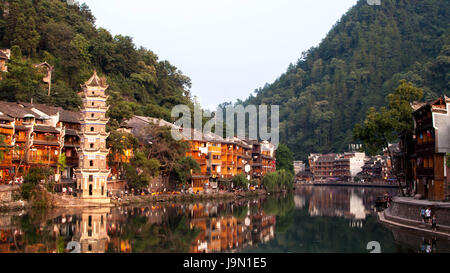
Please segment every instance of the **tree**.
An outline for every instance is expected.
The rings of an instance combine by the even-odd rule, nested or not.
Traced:
[[[123,165],[125,162],[125,152],[130,150],[136,152],[138,149],[139,144],[138,141],[132,134],[119,132],[114,130],[115,131],[111,131],[109,136],[107,139],[107,146],[110,150],[110,153],[108,155],[108,162],[109,166],[114,167],[118,171],[123,171]]]
[[[159,172],[160,165],[157,159],[148,159],[143,152],[136,152],[134,156],[129,163],[124,165],[125,173],[125,177],[127,181],[129,186],[138,190],[142,189],[148,186],[150,182],[154,177],[158,176]]]
[[[244,174],[241,173],[236,175],[232,178],[233,185],[235,185],[235,187],[246,190],[247,189],[250,182]]]
[[[386,148],[388,152],[391,162],[394,162],[393,150],[392,152],[388,144],[398,140],[400,134],[413,129],[412,107],[409,104],[422,98],[423,92],[420,88],[414,87],[412,83],[402,80],[395,92],[388,95],[388,108],[382,106],[378,112],[373,107],[369,109],[365,119],[362,124],[357,124],[354,129],[354,138],[363,141],[363,148],[370,154],[375,154]],[[400,180],[397,178],[400,187]]]
[[[67,158],[65,153],[61,153],[58,159],[58,170],[57,174],[58,173],[61,171],[65,170],[67,167],[67,161],[66,163]]]
[[[5,135],[0,134],[0,163],[9,152],[8,146],[5,141],[6,137]]]
[[[21,186],[21,194],[24,199],[29,200],[33,192],[37,187],[38,185],[42,184],[47,187],[48,180],[50,176],[54,174],[54,172],[52,168],[44,167],[34,167],[29,169],[28,173],[24,176],[24,182]]]
[[[190,157],[184,157],[178,160],[178,164],[174,167],[171,177],[176,181],[181,183],[184,184],[188,183],[192,173],[197,173],[201,170],[200,166],[197,161],[193,158],[189,156]]]
[[[279,170],[285,170],[293,174],[294,174],[293,159],[293,154],[291,150],[285,145],[283,144],[279,144],[278,148],[276,151],[276,169]]]
[[[272,172],[265,175],[262,180],[262,185],[268,192],[272,192],[278,189],[277,180],[277,176],[276,172]]]
[[[171,128],[166,126],[159,127],[157,126],[152,126],[144,129],[146,135],[148,135],[150,140],[151,140],[151,144],[145,146],[145,154],[149,160],[152,158],[157,159],[160,163],[160,173],[164,179],[169,179],[174,170],[179,167],[180,162],[179,159],[185,157],[187,152],[189,148],[189,144],[185,142],[179,141],[173,139],[171,133]]]
[[[33,17],[26,18],[23,14],[17,19],[17,24],[12,38],[11,45],[16,45],[20,47],[27,56],[31,56],[36,53],[36,48],[40,40],[40,36],[36,29],[35,21]]]
[[[23,59],[20,47],[14,45],[11,49],[11,59],[8,65],[8,73],[4,73],[4,79],[0,83],[0,99],[4,99],[12,101],[29,101],[40,94],[46,94],[40,83],[44,75],[38,72],[34,67],[31,61]]]

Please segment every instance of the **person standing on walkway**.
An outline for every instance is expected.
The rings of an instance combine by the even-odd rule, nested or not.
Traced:
[[[435,231],[437,230],[437,222],[436,215],[433,215],[432,220],[432,230]]]
[[[425,212],[426,218],[426,223],[429,223],[430,222],[431,214],[431,209],[429,208],[427,208]]]
[[[425,223],[425,208],[422,207],[421,212],[420,213],[422,218],[422,222]]]

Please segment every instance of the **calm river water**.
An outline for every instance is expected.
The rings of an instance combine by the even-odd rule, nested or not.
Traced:
[[[67,247],[74,252],[114,253],[119,252],[154,253],[204,252],[311,253],[367,253],[372,251],[368,246],[369,242],[376,242],[380,247],[380,252],[449,252],[448,240],[388,227],[378,223],[374,205],[377,196],[381,196],[387,191],[394,195],[398,194],[396,190],[369,188],[324,187],[303,186],[293,194],[279,195],[263,198],[221,202],[207,202],[191,204],[160,204],[162,205],[99,209],[34,211],[0,214],[0,253],[9,252],[31,253],[40,252],[64,252]]]

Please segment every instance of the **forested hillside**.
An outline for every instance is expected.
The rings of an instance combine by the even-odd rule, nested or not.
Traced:
[[[306,159],[309,153],[343,152],[353,140],[352,131],[355,124],[363,119],[369,107],[373,106],[378,107],[386,104],[386,95],[395,90],[402,78],[422,88],[426,100],[444,94],[450,97],[450,1],[436,0],[382,0],[380,6],[367,5],[367,0],[361,0],[341,18],[317,47],[312,48],[303,54],[296,64],[291,64],[286,72],[273,83],[257,90],[244,103],[249,104],[280,104],[280,133],[281,141],[289,146],[297,159]]]
[[[0,100],[28,101],[32,98],[36,101],[71,109],[77,109],[81,102],[77,95],[80,90],[80,84],[84,83],[92,74],[94,69],[108,79],[111,107],[109,115],[118,122],[132,114],[145,115],[169,119],[172,106],[182,104],[192,105],[189,91],[191,84],[190,79],[167,61],[159,61],[156,54],[144,48],[137,48],[130,37],[118,35],[113,37],[106,29],[96,27],[94,16],[87,5],[68,5],[65,0],[1,0],[0,35],[1,48],[12,48],[13,53],[8,65],[9,72],[4,74],[0,86]],[[51,95],[47,95],[46,87],[42,81],[42,73],[33,66],[45,61],[54,66]]]

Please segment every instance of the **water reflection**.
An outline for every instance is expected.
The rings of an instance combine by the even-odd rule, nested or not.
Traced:
[[[379,241],[383,252],[447,252],[448,248],[448,240],[386,227],[378,223],[374,207],[376,196],[382,196],[386,190],[376,189],[333,187],[302,187],[294,194],[278,195],[265,198],[225,202],[203,202],[192,204],[164,204],[149,206],[76,210],[70,211],[64,210],[17,212],[0,215],[0,252],[20,253],[39,252],[51,253],[72,252],[93,253],[131,253],[177,253],[181,252],[200,253],[223,252],[296,252],[300,253],[341,252],[368,252],[366,246],[369,241]]]

